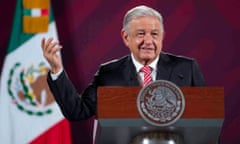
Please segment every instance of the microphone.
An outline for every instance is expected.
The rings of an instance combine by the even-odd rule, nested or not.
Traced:
[[[184,78],[182,74],[178,74],[178,76],[181,80],[182,79]]]

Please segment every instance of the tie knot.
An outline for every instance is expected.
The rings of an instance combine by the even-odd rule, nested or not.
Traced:
[[[141,72],[147,73],[151,73],[152,69],[150,66],[145,66],[141,68]]]

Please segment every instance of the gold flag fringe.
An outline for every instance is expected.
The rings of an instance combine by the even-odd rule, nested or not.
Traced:
[[[28,16],[23,16],[23,32],[28,33],[35,33],[46,32],[48,31],[49,19],[49,15],[50,11],[49,9],[50,1],[48,0],[23,0],[23,8],[26,9],[31,9],[35,8],[42,9],[48,9],[48,15],[38,17]]]

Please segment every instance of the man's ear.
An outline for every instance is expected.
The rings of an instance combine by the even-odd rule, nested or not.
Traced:
[[[123,41],[128,48],[129,39],[128,37],[129,37],[126,31],[122,30],[121,33],[121,34]]]

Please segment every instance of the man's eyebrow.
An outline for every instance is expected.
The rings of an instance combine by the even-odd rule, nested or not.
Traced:
[[[154,29],[151,31],[161,31],[158,29]]]
[[[138,29],[135,31],[146,31],[143,29]]]

